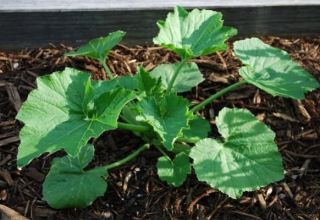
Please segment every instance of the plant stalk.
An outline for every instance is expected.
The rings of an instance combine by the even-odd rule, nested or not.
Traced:
[[[212,102],[213,101],[227,93],[232,91],[238,88],[247,82],[245,80],[241,80],[225,88],[214,94],[200,103],[195,106],[191,109],[191,112],[196,112]]]
[[[106,60],[103,61],[99,63],[102,63],[102,65],[108,76],[110,80],[114,78],[114,76],[113,76],[111,71],[109,67],[108,67],[106,63],[108,61]]]
[[[184,58],[179,64],[173,75],[173,76],[170,81],[166,92],[167,94],[170,93],[171,90],[178,75],[180,71],[183,66],[188,60],[187,58]]]
[[[163,151],[165,150],[160,147],[162,146],[154,145],[160,152],[164,157],[166,157],[167,160],[171,161],[171,159],[168,155],[165,151]]]
[[[122,122],[118,122],[118,128],[126,130],[129,130],[135,132],[145,132],[149,130],[150,128],[150,127],[143,125],[139,125],[133,124]],[[184,137],[180,137],[177,140],[177,142],[196,143],[197,141],[197,140]]]
[[[106,170],[108,170],[121,166],[126,163],[130,161],[136,157],[143,151],[149,149],[150,145],[148,144],[146,144],[142,146],[124,158],[113,163],[103,166]]]
[[[149,130],[150,128],[146,126],[142,125],[130,124],[131,123],[118,122],[118,128],[126,130],[128,130],[136,132],[144,132]]]

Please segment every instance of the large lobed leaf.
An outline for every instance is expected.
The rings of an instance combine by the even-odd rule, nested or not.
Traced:
[[[106,88],[105,92],[100,87],[98,93],[95,92],[97,84],[91,82],[89,74],[67,67],[64,71],[41,77],[37,79],[38,88],[30,93],[27,100],[22,106],[16,118],[25,124],[20,133],[20,137],[21,143],[18,149],[17,163],[19,167],[24,166],[36,157],[46,152],[52,153],[62,149],[66,150],[68,154],[75,155],[79,152],[81,147],[87,144],[88,140],[92,137],[98,137],[102,132],[117,128],[117,119],[124,105],[135,97],[134,93],[123,89],[117,88],[110,91]]]
[[[288,97],[296,99],[303,99],[306,92],[311,91],[319,87],[319,83],[305,70],[297,63],[291,59],[287,52],[264,43],[257,38],[252,38],[243,40],[234,42],[234,50],[236,55],[246,66],[242,67],[239,72],[242,77],[248,82],[269,93],[274,96],[279,96]]]
[[[94,155],[94,147],[91,145],[85,145],[76,157],[66,156],[54,159],[52,166],[43,184],[43,192],[44,200],[46,200],[50,206],[57,209],[64,208],[83,208],[89,206],[98,197],[103,195],[107,188],[107,184],[104,178],[108,177],[105,168],[100,167],[85,171],[84,169],[92,159]]]
[[[235,109],[223,108],[216,119],[218,129],[224,140],[222,141],[215,139],[207,138],[200,141],[193,147],[190,153],[190,157],[194,160],[193,166],[197,176],[200,181],[207,182],[210,186],[218,188],[219,190],[233,198],[237,198],[241,196],[244,191],[249,191],[279,180],[283,179],[283,170],[281,156],[274,141],[275,135],[268,127],[256,119],[248,110],[240,109]]]
[[[66,53],[67,56],[73,56],[71,57],[78,56],[85,56],[90,58],[95,59],[103,63],[112,48],[116,46],[122,39],[125,34],[125,32],[121,31],[117,31],[111,33],[104,37],[97,38],[92,40],[78,48],[77,50]]]
[[[233,28],[223,26],[222,14],[221,13],[209,10],[201,10],[195,9],[188,13],[183,7],[176,6],[173,13],[169,13],[165,21],[158,21],[158,25],[160,30],[158,36],[153,39],[153,42],[173,51],[183,58],[187,58],[196,57],[209,54],[218,51],[224,50],[228,47],[224,42],[229,38],[237,34],[237,30]]]
[[[190,90],[194,87],[196,86],[204,80],[200,71],[198,67],[195,63],[185,63],[180,70],[174,83],[172,87],[172,91],[181,92],[185,92]],[[173,76],[179,65],[180,64],[161,64],[151,71],[150,75],[155,78],[159,79],[160,78],[165,89],[166,88],[167,88]]]

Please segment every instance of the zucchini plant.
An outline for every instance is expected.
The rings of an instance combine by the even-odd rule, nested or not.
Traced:
[[[211,102],[245,84],[251,84],[272,95],[296,99],[304,99],[304,94],[319,87],[319,83],[284,51],[270,46],[255,37],[234,42],[234,53],[244,65],[238,71],[243,79],[213,94],[198,104],[192,105],[190,101],[181,96],[182,92],[189,91],[204,80],[198,66],[191,60],[197,57],[210,54],[227,49],[226,41],[237,34],[237,30],[223,25],[222,14],[214,11],[193,9],[190,13],[181,7],[176,7],[164,20],[158,21],[159,33],[153,40],[153,42],[176,53],[182,60],[177,63],[159,65],[150,72],[138,66],[135,76],[118,76],[108,68],[106,60],[111,49],[121,41],[125,33],[121,31],[114,32],[105,37],[92,40],[75,51],[68,52],[66,56],[84,56],[99,61],[109,76],[109,80],[100,81],[91,80],[89,73],[70,68],[37,78],[37,89],[31,92],[16,118],[25,124],[20,133],[21,142],[18,149],[17,164],[20,168],[26,166],[34,159],[45,153],[52,153],[62,150],[66,151],[66,156],[55,158],[43,185],[44,200],[53,208],[84,207],[89,205],[98,197],[104,195],[107,188],[108,171],[128,162],[150,147],[155,147],[161,154],[156,165],[159,178],[175,188],[181,186],[193,169],[199,181],[204,182],[233,198],[238,198],[246,191],[250,191],[282,179],[284,174],[281,156],[275,143],[275,133],[267,126],[261,122],[248,110],[236,108],[223,108],[216,117],[216,125],[222,137],[218,138],[207,137],[212,127],[198,112]],[[94,155],[94,148],[89,139],[97,138],[104,132],[115,129],[129,130],[144,140],[145,144],[118,161],[89,169],[87,167]]]

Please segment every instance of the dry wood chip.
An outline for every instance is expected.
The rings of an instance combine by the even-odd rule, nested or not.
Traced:
[[[294,108],[295,106],[295,111],[299,119],[302,123],[307,123],[311,120],[311,116],[310,115],[306,109],[303,104],[300,100],[293,100]]]
[[[299,176],[300,178],[306,173],[308,168],[311,161],[311,159],[309,159],[305,160],[305,161],[299,170]]]
[[[10,173],[6,169],[0,168],[0,176],[7,182],[9,186],[13,186],[14,182],[12,178]]]
[[[10,101],[14,107],[16,111],[17,112],[18,112],[20,108],[22,103],[21,100],[19,93],[16,87],[10,84],[7,84],[6,88],[8,95]]]
[[[294,122],[300,122],[300,121],[284,113],[276,112],[272,113],[272,115],[276,117],[287,121]]]
[[[12,209],[6,206],[2,205],[0,205],[0,212],[2,213],[1,218],[1,220],[29,220],[29,219],[23,216],[19,213]]]
[[[291,190],[286,182],[285,182],[283,183],[282,184],[284,189],[287,193],[292,200],[293,198],[293,194]]]
[[[230,84],[230,82],[227,76],[220,76],[213,73],[211,74],[210,74],[208,79],[214,82],[226,84]]]
[[[19,137],[20,136],[12,136],[14,137],[5,138],[7,139],[0,140],[0,147],[13,143],[18,142],[20,140]]]
[[[27,176],[33,179],[38,182],[42,182],[43,181],[45,176],[44,175],[43,173],[39,172],[36,168],[32,167],[31,167],[27,169],[25,173]]]
[[[12,159],[12,155],[10,154],[7,155],[7,156],[3,158],[0,162],[0,167],[4,165],[9,161]]]
[[[258,200],[261,207],[261,208],[265,210],[267,206],[266,203],[265,199],[264,198],[264,197],[261,192],[257,192],[259,193],[256,193],[257,200]]]

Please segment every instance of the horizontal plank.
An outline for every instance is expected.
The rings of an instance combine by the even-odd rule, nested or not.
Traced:
[[[14,12],[0,13],[0,26],[1,30],[0,41],[0,49],[16,49],[28,47],[32,48],[45,46],[49,43],[57,44],[62,43],[70,45],[78,45],[90,39],[104,35],[112,31],[121,30],[126,31],[127,35],[124,42],[128,44],[141,44],[146,42],[151,43],[152,39],[157,33],[158,29],[155,24],[157,20],[164,19],[168,11],[167,9],[159,10],[147,10],[143,10],[101,11],[73,11],[63,12],[59,11],[43,12]],[[224,15],[225,24],[239,29],[239,36],[268,35],[290,36],[315,35],[320,35],[320,5],[316,6],[294,6],[260,7],[231,7],[213,8],[218,11],[221,11]]]
[[[40,12],[47,11],[99,11],[130,10],[139,10],[143,9],[150,10],[150,9],[154,10],[169,9],[177,5],[180,5],[189,8],[199,7],[204,8],[244,7],[259,7],[266,6],[270,7],[275,6],[301,6],[320,5],[320,0],[241,0],[243,1],[235,0],[184,0],[164,1],[136,0],[74,0],[28,0],[30,1],[22,0],[0,0],[0,12],[17,12],[40,11]]]

